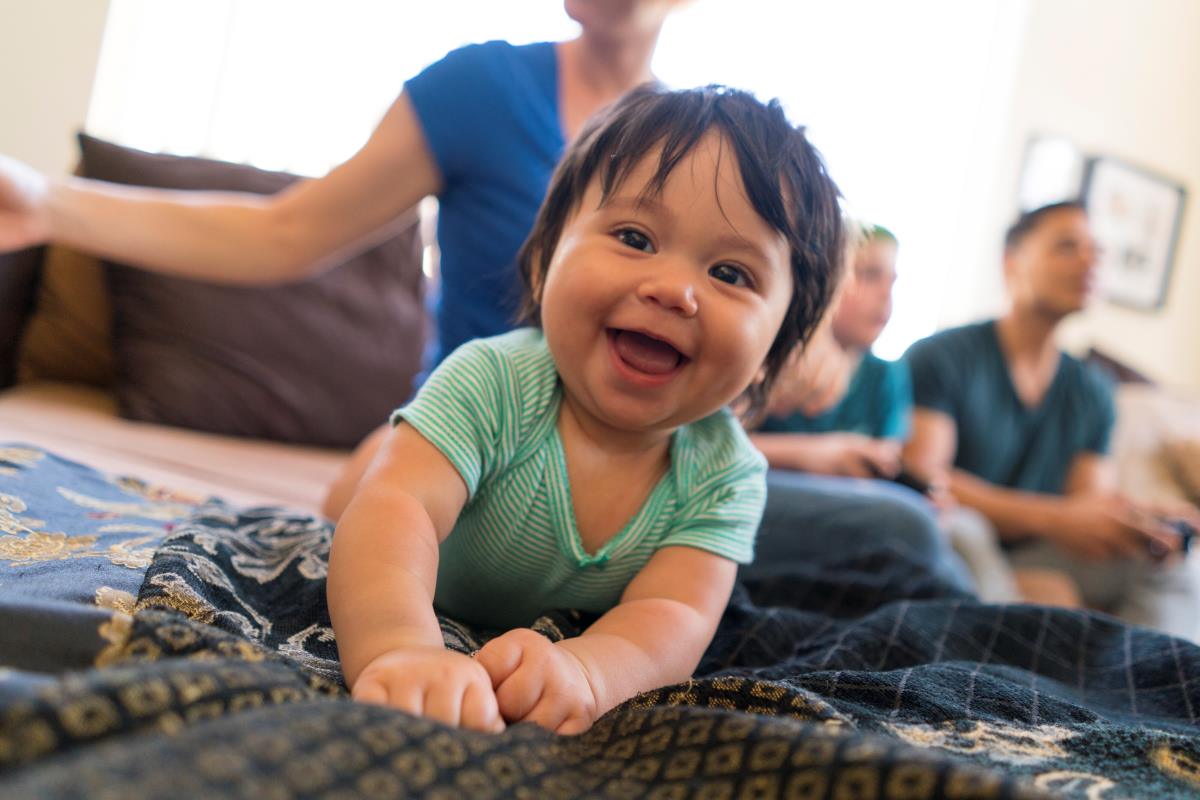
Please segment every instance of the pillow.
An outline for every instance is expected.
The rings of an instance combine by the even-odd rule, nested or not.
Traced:
[[[296,284],[266,288],[234,287],[160,275],[110,261],[105,264],[112,303],[117,399],[123,417],[225,434],[323,446],[350,447],[387,419],[390,411],[407,399],[420,366],[426,331],[418,221],[415,211],[398,222],[390,238],[318,277]],[[85,177],[127,184],[182,189],[206,189],[273,193],[299,179],[295,176],[206,159],[149,154],[79,134]]]
[[[57,245],[47,247],[43,262],[35,309],[28,320],[19,347],[17,360],[18,382],[53,381],[81,383],[102,388],[112,387],[114,369],[111,337],[112,313],[103,270],[98,259]]]
[[[1165,444],[1163,448],[1164,455],[1177,480],[1192,503],[1200,505],[1200,438],[1171,441]]]
[[[0,389],[14,383],[16,373],[17,347],[33,305],[38,278],[39,268],[45,249],[40,247],[7,253],[0,253]]]

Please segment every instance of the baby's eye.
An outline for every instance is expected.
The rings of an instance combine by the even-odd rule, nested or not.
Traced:
[[[616,230],[615,235],[617,239],[627,246],[637,250],[650,253],[654,252],[654,248],[648,237],[636,229],[628,228]]]
[[[709,270],[709,274],[718,280],[737,286],[750,286],[751,282],[745,270],[739,267],[728,264],[719,264],[712,266]]]

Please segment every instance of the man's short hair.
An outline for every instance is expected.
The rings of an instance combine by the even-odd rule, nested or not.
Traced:
[[[1082,200],[1068,200],[1049,204],[1021,213],[1015,222],[1007,229],[1004,240],[1005,250],[1010,251],[1016,247],[1048,216],[1061,210],[1073,210],[1087,214],[1087,208]]]

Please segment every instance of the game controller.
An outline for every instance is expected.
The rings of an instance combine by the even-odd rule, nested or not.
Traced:
[[[899,484],[907,487],[919,493],[927,496],[931,495],[932,490],[932,486],[930,482],[912,473],[905,469],[901,469],[896,475],[892,476],[891,480]]]
[[[1189,523],[1182,519],[1168,519],[1163,521],[1180,537],[1180,548],[1181,552],[1185,553],[1189,552],[1197,533],[1196,529]]]

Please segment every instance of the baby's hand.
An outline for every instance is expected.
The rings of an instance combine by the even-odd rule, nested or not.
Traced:
[[[488,732],[498,732],[504,729],[489,674],[481,665],[466,655],[434,646],[416,646],[388,651],[371,660],[358,676],[351,693],[353,700],[391,706],[418,716],[425,716],[450,725]]]
[[[529,629],[514,629],[488,642],[476,655],[476,659],[490,674],[501,716],[509,722],[529,721],[560,734],[576,734],[587,730],[595,720],[597,707],[595,695],[583,665],[569,649],[550,642],[547,638]]]

